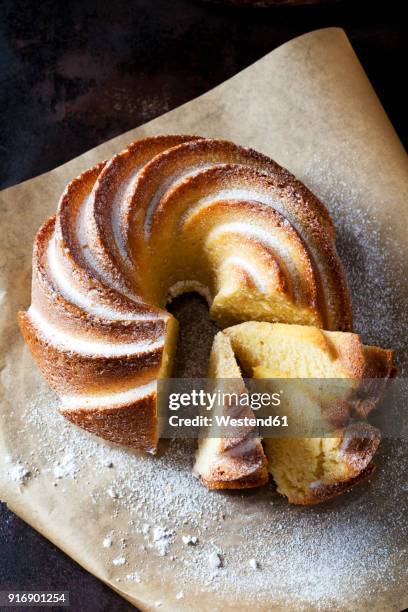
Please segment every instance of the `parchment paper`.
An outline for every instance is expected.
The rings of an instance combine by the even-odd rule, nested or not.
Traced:
[[[366,341],[395,347],[400,365],[406,360],[408,219],[407,198],[408,168],[406,155],[343,31],[332,28],[309,33],[280,47],[228,81],[194,101],[102,145],[48,173],[1,193],[1,348],[0,497],[10,508],[86,568],[143,610],[311,610],[400,610],[407,606],[407,454],[402,442],[384,441],[377,475],[348,495],[315,508],[292,508],[270,488],[245,494],[208,493],[189,474],[194,448],[173,442],[158,459],[142,459],[125,450],[114,448],[71,426],[53,412],[56,401],[36,369],[18,332],[15,313],[30,303],[31,250],[34,234],[43,220],[55,211],[58,198],[68,181],[87,168],[121,150],[128,142],[146,135],[164,133],[192,133],[228,139],[264,152],[292,171],[323,199],[331,210],[337,226],[340,253],[344,258],[354,298],[356,327]],[[210,569],[207,558],[214,550],[222,556],[223,568]],[[260,564],[256,570],[249,562],[253,557]],[[188,536],[198,536],[198,543],[188,542]]]

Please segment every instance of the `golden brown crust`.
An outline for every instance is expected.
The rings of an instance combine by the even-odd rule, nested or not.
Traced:
[[[211,457],[205,470],[199,469],[197,462],[192,473],[209,489],[213,490],[251,488],[265,485],[269,479],[266,457],[258,437],[250,431],[239,439],[224,438],[219,440],[217,454]]]
[[[252,434],[250,433],[239,440],[232,441],[228,438],[219,440],[219,447],[215,455],[210,458],[204,469],[200,469],[196,463],[192,473],[209,489],[215,490],[226,489],[234,489],[258,487],[266,484],[269,479],[266,457],[258,438],[249,439]]]
[[[39,368],[51,387],[60,394],[67,394],[71,393],[82,394],[93,393],[98,394],[111,393],[135,386],[141,386],[151,381],[157,377],[161,366],[163,347],[158,347],[148,352],[125,355],[121,357],[90,354],[86,355],[56,345],[41,333],[28,314],[21,311],[18,316],[21,332]]]
[[[352,477],[346,481],[329,484],[325,483],[321,483],[313,489],[311,496],[306,500],[298,500],[294,503],[298,505],[312,505],[327,501],[339,495],[349,491],[367,478],[375,471],[376,467],[374,463],[370,463],[365,469],[356,476]]]
[[[269,480],[269,476],[265,459],[265,465],[255,468],[251,474],[239,477],[235,472],[225,472],[224,468],[220,466],[214,468],[208,476],[194,472],[193,473],[200,481],[205,486],[210,490],[235,490],[261,487],[267,484]]]
[[[289,173],[284,173],[285,180],[279,175],[264,173],[254,168],[240,165],[223,164],[209,168],[188,177],[168,191],[159,201],[153,215],[151,232],[153,241],[155,234],[160,235],[163,224],[167,225],[171,219],[177,219],[176,212],[188,202],[192,203],[207,198],[220,191],[231,189],[255,189],[266,198],[274,198],[285,211],[284,217],[300,235],[304,234],[303,242],[314,265],[314,271],[318,279],[318,290],[319,308],[322,314],[324,329],[350,331],[352,323],[351,300],[344,271],[336,251],[333,234],[325,220],[326,216],[322,213],[323,205]],[[139,235],[136,229],[131,233],[132,251],[140,252]],[[151,192],[146,188],[148,196],[142,190],[141,197],[147,199]],[[177,233],[177,224],[173,220],[174,226],[173,231]]]
[[[389,349],[385,349],[374,346],[364,345],[363,349],[365,361],[365,367],[364,378],[388,378],[393,377],[396,373],[393,363],[393,351]]]
[[[171,150],[179,145],[201,139],[201,137],[187,135],[158,135],[133,142],[123,151],[113,157],[100,172],[92,194],[92,215],[89,230],[90,246],[93,255],[98,262],[98,267],[103,270],[104,274],[112,278],[119,276],[126,282],[128,288],[131,292],[139,282],[135,262],[127,261],[122,257],[112,225],[112,215],[117,207],[117,197],[130,177],[136,173],[153,159],[160,158],[160,154]],[[129,216],[130,203],[133,199],[131,194],[119,216],[117,233],[124,235],[123,246],[127,247],[125,219]],[[129,260],[131,253],[127,253]],[[140,203],[136,204],[140,209]]]
[[[55,256],[59,258],[73,284],[79,287],[83,293],[87,293],[93,295],[98,303],[123,311],[130,311],[141,314],[150,313],[157,315],[163,314],[159,308],[153,304],[149,304],[142,300],[133,287],[127,275],[116,270],[115,279],[104,276],[104,271],[100,261],[90,255],[86,256],[92,245],[89,239],[94,240],[94,233],[90,231],[91,222],[86,218],[83,223],[87,230],[85,236],[78,236],[78,226],[84,205],[92,196],[93,189],[98,185],[98,178],[106,164],[102,164],[85,172],[68,184],[59,202],[55,225]],[[35,267],[36,249],[40,250],[46,246],[42,244],[42,236],[41,231],[36,238],[33,263]]]
[[[342,493],[350,490],[371,474],[376,467],[372,460],[377,450],[381,440],[381,434],[379,430],[363,422],[359,422],[353,424],[346,428],[342,436],[342,441],[340,447],[340,453],[344,462],[348,467],[343,479],[335,482],[321,482],[315,483],[309,488],[310,496],[308,500],[298,501],[294,503],[309,504],[319,503],[330,499]]]
[[[124,405],[107,408],[103,407],[86,408],[82,407],[76,409],[66,408],[62,405],[59,410],[61,414],[73,423],[91,433],[116,444],[123,445],[143,453],[155,454],[158,441],[158,436],[156,406],[156,393],[154,392],[136,401]]]
[[[381,434],[379,430],[364,422],[356,422],[347,427],[344,433],[340,450],[343,459],[354,473],[358,473],[364,470],[371,461],[379,445],[381,438]]]
[[[90,338],[117,342],[130,342],[140,340],[156,341],[163,335],[166,323],[166,313],[146,306],[143,302],[136,304],[126,297],[92,279],[92,287],[81,278],[79,283],[84,291],[98,293],[99,302],[121,312],[132,311],[135,316],[151,314],[152,319],[127,320],[106,318],[88,312],[63,296],[60,291],[49,269],[47,259],[47,252],[50,242],[54,235],[56,216],[45,221],[38,232],[34,243],[33,266],[32,303],[49,321],[63,330],[68,331],[74,336],[83,335]],[[71,276],[70,280],[74,286],[75,280]],[[157,313],[163,315],[158,318]]]

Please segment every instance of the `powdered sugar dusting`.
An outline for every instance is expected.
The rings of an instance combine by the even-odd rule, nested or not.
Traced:
[[[160,556],[165,556],[168,552],[170,548],[173,535],[173,531],[166,530],[161,526],[159,525],[154,527],[153,532],[153,543],[159,552]]]
[[[113,559],[112,564],[115,566],[120,567],[126,564],[126,558],[122,556],[120,556]]]
[[[11,466],[8,471],[9,478],[14,482],[22,486],[27,481],[31,474],[29,470],[25,466],[19,462]]]
[[[65,454],[61,460],[57,460],[53,468],[53,473],[56,479],[60,479],[69,476],[73,476],[77,472],[77,468],[75,460],[75,457],[73,453],[69,452],[69,453]]]
[[[139,573],[135,571],[126,576],[127,580],[134,582],[139,583],[141,582],[141,578]]]
[[[391,583],[400,608],[405,607],[408,560],[408,524],[406,508],[408,493],[408,462],[406,442],[383,440],[378,457],[379,470],[369,480],[342,497],[312,508],[292,507],[270,486],[258,491],[238,492],[209,492],[190,475],[194,457],[193,441],[174,440],[162,443],[158,458],[140,457],[127,450],[109,445],[72,426],[56,413],[57,400],[37,378],[40,392],[23,407],[14,406],[9,418],[19,425],[22,436],[32,440],[32,455],[19,458],[20,466],[36,475],[35,466],[55,479],[53,469],[59,464],[74,465],[53,490],[55,504],[65,504],[61,481],[75,492],[81,488],[78,505],[90,512],[93,507],[102,521],[98,550],[108,571],[134,592],[154,580],[160,566],[160,578],[166,589],[153,595],[153,602],[175,607],[192,605],[188,597],[214,594],[221,610],[223,602],[234,602],[239,609],[266,610],[271,601],[278,608],[289,610],[370,609],[385,610],[385,594]],[[335,196],[328,193],[320,194],[331,210],[337,225],[339,251],[345,263],[354,299],[355,326],[365,341],[396,347],[401,364],[404,354],[405,335],[401,334],[398,313],[401,308],[408,310],[389,274],[387,243],[377,234],[376,222],[359,206],[360,196],[337,188]],[[183,297],[172,309],[188,323],[181,330],[181,348],[176,360],[176,376],[204,376],[215,327],[205,318],[206,308],[203,299]],[[10,449],[11,462],[0,465],[6,473],[18,462]],[[223,565],[213,568],[208,560],[215,552]],[[35,484],[35,477],[25,481],[24,491]],[[105,548],[103,541],[109,536],[113,544]],[[9,474],[13,486],[20,486]],[[125,564],[114,562],[118,559],[125,559]]]
[[[111,548],[113,543],[113,540],[111,536],[109,535],[110,536],[106,536],[103,540],[103,547],[106,548]]]
[[[137,589],[138,581],[128,578],[136,567],[143,567],[143,585],[157,572],[158,562],[163,583],[172,584],[166,596],[174,589],[173,601],[181,590],[187,603],[189,592],[202,588],[207,594],[212,592],[220,603],[224,598],[241,606],[263,609],[266,601],[273,601],[289,610],[325,610],[341,601],[356,611],[368,601],[381,600],[386,584],[384,574],[399,585],[402,568],[408,567],[408,553],[404,544],[408,537],[408,524],[404,508],[403,487],[407,485],[408,464],[406,450],[397,442],[386,441],[382,446],[379,473],[350,493],[323,505],[311,508],[291,507],[270,486],[261,490],[238,493],[209,492],[191,476],[194,453],[194,442],[177,440],[164,443],[159,457],[143,458],[94,438],[65,422],[55,411],[55,398],[39,395],[29,403],[24,413],[22,430],[28,434],[34,430],[44,465],[54,465],[64,448],[73,454],[80,468],[73,478],[87,487],[99,512],[109,515],[112,528],[120,515],[121,533],[116,533],[111,547],[105,549],[106,563],[122,582]],[[106,479],[106,486],[91,487],[93,472]],[[191,320],[191,309],[183,298],[184,315]],[[201,338],[203,359],[207,354],[207,339]],[[126,539],[126,556],[120,551],[120,538]],[[205,308],[204,302],[194,298],[196,311]],[[118,494],[114,499],[106,493],[109,486]],[[126,559],[123,567],[116,559]],[[208,324],[207,333],[211,334],[212,326]],[[183,337],[189,342],[189,333]]]
[[[401,374],[405,375],[408,352],[405,332],[401,328],[408,306],[407,291],[400,291],[401,284],[405,282],[407,260],[406,255],[406,245],[400,245],[396,242],[395,233],[391,225],[387,228],[377,220],[373,211],[368,211],[365,204],[369,199],[367,195],[368,185],[365,190],[353,187],[330,168],[329,161],[315,156],[310,160],[310,164],[302,178],[305,182],[323,201],[331,213],[337,232],[337,248],[347,274],[353,302],[354,330],[361,334],[365,343],[371,343],[395,349],[398,363],[402,368]],[[376,202],[372,209],[387,209],[387,202]]]

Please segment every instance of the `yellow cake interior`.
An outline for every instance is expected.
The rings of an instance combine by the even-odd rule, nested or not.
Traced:
[[[169,297],[194,289],[206,297],[210,306],[210,316],[221,328],[247,320],[278,321],[322,326],[322,319],[316,301],[316,281],[310,260],[301,240],[292,227],[280,227],[280,220],[269,211],[269,215],[263,215],[256,203],[225,204],[217,201],[217,207],[202,204],[189,211],[189,201],[180,200],[176,209],[166,210],[166,220],[161,218],[157,232],[153,226],[148,247],[138,245],[139,275],[143,295],[151,302],[164,309]]]
[[[213,420],[211,435],[200,438],[193,472],[210,489],[244,488],[260,486],[266,484],[268,477],[265,455],[259,438],[250,426],[244,426],[232,429],[223,426],[217,427],[214,423],[215,415],[229,415],[240,418],[245,417],[253,418],[254,414],[250,408],[240,406],[234,399],[247,391],[228,336],[219,331],[214,340],[210,356],[208,376],[211,382],[210,387],[211,391],[225,394],[228,399],[215,405],[211,413]]]
[[[223,330],[231,342],[232,347],[245,375],[264,380],[270,391],[281,391],[281,406],[275,409],[275,414],[287,414],[289,422],[302,432],[320,426],[328,432],[322,437],[299,437],[268,438],[263,441],[269,464],[269,471],[273,476],[279,491],[292,502],[301,504],[314,502],[313,489],[322,485],[331,485],[344,482],[358,475],[344,459],[342,448],[344,432],[341,428],[331,427],[323,408],[321,396],[307,379],[343,379],[343,383],[333,391],[329,385],[323,399],[340,400],[352,391],[363,374],[365,365],[364,348],[355,334],[338,332],[326,332],[316,328],[295,325],[272,324],[261,322],[248,322]]]
[[[218,390],[226,392],[235,392],[240,393],[245,389],[240,370],[231,347],[229,338],[221,333],[219,333],[215,336],[210,356],[208,376],[214,383],[211,388],[212,392]],[[197,474],[207,474],[211,467],[214,461],[218,461],[218,456],[220,452],[220,440],[214,436],[199,439],[196,457],[195,470]],[[225,379],[232,379],[232,384],[225,385]],[[218,413],[222,410],[222,406],[217,406]]]

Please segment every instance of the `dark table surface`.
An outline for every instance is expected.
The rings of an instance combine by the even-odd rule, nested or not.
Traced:
[[[317,28],[339,25],[345,29],[391,120],[405,145],[408,141],[407,117],[408,91],[405,84],[407,37],[402,1],[361,2],[341,0],[328,5],[263,9],[236,8],[195,0],[91,0],[47,1],[3,0],[0,4],[0,187],[9,186],[48,170],[102,142],[151,119],[208,90],[291,38]],[[134,609],[0,504],[0,589],[70,590],[72,609],[92,612]]]

